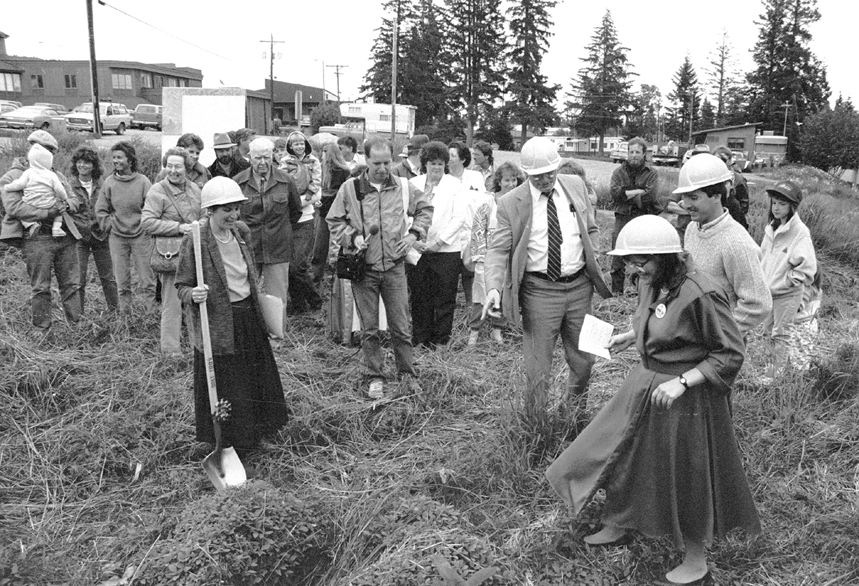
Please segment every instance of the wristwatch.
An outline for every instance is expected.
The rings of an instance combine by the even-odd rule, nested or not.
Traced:
[[[690,388],[688,382],[685,377],[685,376],[680,375],[682,376],[679,376],[679,381],[684,387],[687,391]]]

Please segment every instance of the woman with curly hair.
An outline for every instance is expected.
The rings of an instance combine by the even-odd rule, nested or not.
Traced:
[[[131,266],[133,262],[143,292],[147,310],[153,309],[155,286],[155,277],[150,265],[150,260],[153,244],[151,236],[143,231],[141,220],[142,209],[151,184],[148,178],[138,172],[138,163],[134,147],[128,142],[123,141],[112,145],[110,153],[113,171],[104,181],[95,208],[95,215],[103,232],[109,234],[108,238],[120,300],[120,311],[130,311],[132,298],[131,281]]]
[[[82,238],[76,243],[80,268],[80,296],[82,312],[85,305],[85,290],[88,278],[88,259],[92,255],[101,284],[108,311],[117,311],[119,304],[117,285],[113,268],[107,234],[100,227],[93,212],[102,185],[103,168],[98,153],[88,146],[81,146],[73,153],[70,170],[71,174],[70,186],[80,202],[78,213],[73,217]]]

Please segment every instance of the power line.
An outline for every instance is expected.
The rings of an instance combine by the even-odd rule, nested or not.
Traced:
[[[235,64],[240,66],[241,64],[230,59],[184,39],[164,30],[122,10],[105,2],[102,0],[98,0],[99,4],[109,7],[122,14],[147,26],[162,33],[200,50]]]

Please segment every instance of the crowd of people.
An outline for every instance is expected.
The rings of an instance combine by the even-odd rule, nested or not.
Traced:
[[[205,145],[199,135],[185,134],[163,154],[161,172],[151,180],[139,172],[137,153],[129,141],[112,144],[106,161],[88,145],[72,153],[69,180],[52,166],[59,143],[41,129],[29,135],[30,151],[0,179],[4,215],[0,239],[20,245],[30,282],[32,323],[38,337],[51,329],[51,278],[56,276],[67,321],[78,322],[83,311],[89,256],[93,256],[107,311],[132,311],[132,267],[144,307],[161,312],[160,351],[167,360],[181,357],[183,315],[193,356],[197,440],[213,442],[205,361],[201,346],[200,303],[207,302],[216,377],[233,409],[224,443],[244,450],[259,447],[289,418],[261,300],[268,295],[281,300],[285,315],[320,310],[326,297],[331,337],[346,343],[359,330],[366,374],[364,393],[376,402],[391,394],[380,332],[389,331],[397,375],[405,386],[419,393],[414,348],[430,352],[451,343],[459,289],[463,292],[469,347],[478,344],[484,324],[493,343],[503,343],[505,329],[520,330],[526,377],[522,412],[539,417],[550,409],[553,353],[560,336],[569,373],[557,409],[573,423],[575,439],[546,472],[552,486],[577,515],[600,489],[605,489],[604,527],[585,541],[596,546],[619,543],[631,529],[652,537],[667,535],[686,551],[683,563],[666,575],[671,584],[696,584],[707,576],[706,546],[732,529],[761,530],[742,465],[731,420],[731,386],[744,362],[750,333],[761,326],[769,348],[764,382],[771,382],[799,360],[793,340],[796,327],[813,320],[820,301],[820,276],[809,232],[798,215],[803,190],[788,180],[767,188],[769,211],[763,242],[759,247],[747,232],[748,190],[725,149],[695,155],[681,168],[678,185],[666,202],[657,195],[657,173],[646,163],[647,142],[631,139],[628,159],[612,173],[609,192],[615,215],[609,284],[600,270],[595,191],[576,161],[562,161],[552,141],[535,137],[523,144],[519,161],[496,164],[490,144],[443,143],[415,134],[398,154],[389,141],[372,137],[360,148],[351,136],[315,144],[299,131],[273,141],[244,129],[214,134],[215,161],[207,168],[198,161]],[[641,360],[612,399],[588,422],[587,395],[595,356],[579,349],[579,337],[595,291],[602,297],[639,295],[631,330],[612,337],[607,347],[614,353],[635,345]],[[195,221],[201,225],[199,259],[189,236]],[[328,270],[332,272],[329,292],[321,292]]]

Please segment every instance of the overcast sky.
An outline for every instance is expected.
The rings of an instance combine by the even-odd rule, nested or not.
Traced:
[[[275,45],[275,77],[280,80],[322,87],[324,70],[326,90],[336,91],[337,79],[331,65],[344,65],[340,79],[341,99],[355,99],[369,64],[368,58],[382,15],[381,2],[370,0],[322,0],[314,2],[287,2],[252,0],[225,2],[194,2],[170,0],[106,0],[107,7],[94,2],[96,49],[98,59],[168,62],[203,70],[205,87],[236,86],[260,90],[269,74],[268,44],[258,42],[273,37],[286,43]],[[758,34],[754,21],[762,10],[758,0],[724,0],[720,2],[617,0],[608,3],[561,0],[551,14],[555,23],[550,49],[544,59],[544,72],[552,82],[562,84],[561,102],[581,64],[585,46],[609,6],[621,41],[627,48],[639,82],[658,86],[665,97],[672,89],[671,78],[688,52],[701,80],[706,79],[707,60],[726,28],[742,71],[752,68],[751,50]],[[10,36],[6,41],[8,53],[51,59],[88,59],[88,45],[85,0],[49,0],[36,5],[30,2],[3,2],[0,30]],[[859,78],[856,74],[852,42],[859,16],[859,3],[851,1],[817,0],[822,19],[812,27],[812,50],[826,64],[834,101],[839,92],[859,103]]]

